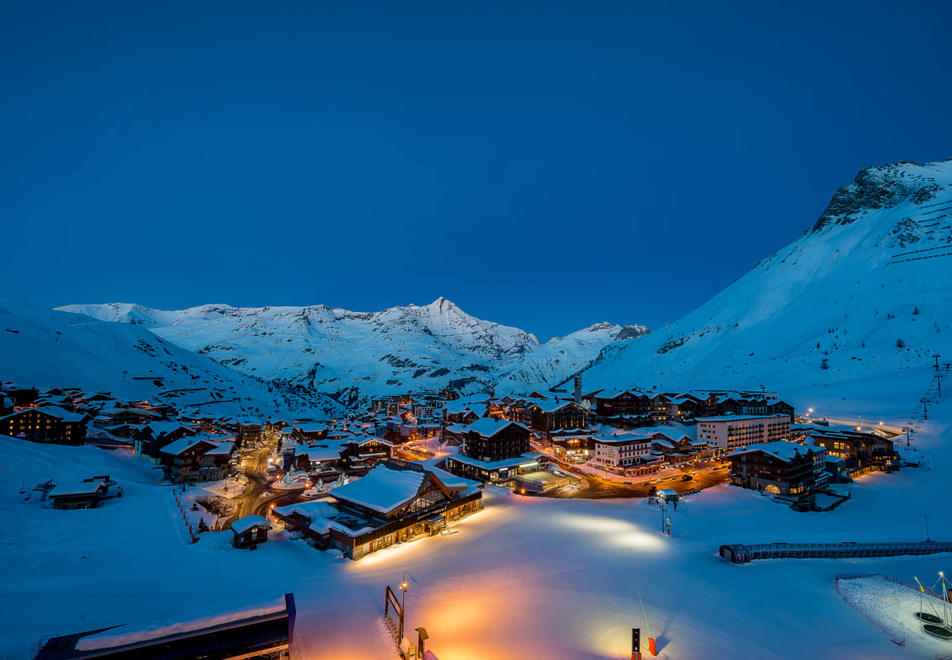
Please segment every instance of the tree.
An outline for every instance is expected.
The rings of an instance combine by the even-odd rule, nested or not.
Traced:
[[[198,525],[198,532],[201,533],[205,532],[209,532],[210,530],[206,523],[205,523],[204,519],[201,519]]]
[[[896,345],[899,348],[903,348],[905,347],[905,343],[904,342],[901,338],[897,340]]]
[[[821,369],[828,370],[829,368],[828,362],[828,358],[824,358],[821,363]]]

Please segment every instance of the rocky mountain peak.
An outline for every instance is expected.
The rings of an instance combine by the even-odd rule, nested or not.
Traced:
[[[911,161],[902,161],[898,163],[875,167],[869,167],[860,171],[852,181],[840,187],[835,193],[827,207],[809,231],[816,232],[832,224],[848,224],[856,221],[863,212],[867,211],[893,207],[910,198],[917,204],[922,204],[934,199],[942,187],[934,181],[927,167]]]

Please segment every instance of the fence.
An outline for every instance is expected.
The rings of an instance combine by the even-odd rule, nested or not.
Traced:
[[[905,555],[922,555],[946,552],[952,552],[952,542],[923,541],[907,543],[856,543],[852,542],[805,544],[778,543],[747,545],[739,544],[728,544],[720,546],[719,553],[721,557],[736,564],[747,563],[754,560],[763,559],[853,558],[872,557],[883,557]]]
[[[195,543],[198,542],[199,538],[188,519],[185,507],[181,499],[177,488],[173,488],[173,496],[187,530],[191,543]]]

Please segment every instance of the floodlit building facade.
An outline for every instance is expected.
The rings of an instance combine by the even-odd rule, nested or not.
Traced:
[[[754,415],[748,416],[732,415],[697,418],[697,439],[721,451],[732,451],[737,448],[789,439],[791,419],[787,414],[773,414],[771,415]]]

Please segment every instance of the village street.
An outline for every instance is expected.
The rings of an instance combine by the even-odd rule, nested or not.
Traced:
[[[236,506],[235,514],[227,520],[226,527],[230,526],[233,521],[248,515],[266,515],[272,506],[280,506],[293,503],[299,500],[303,489],[283,490],[276,492],[270,492],[269,487],[273,480],[268,474],[268,459],[272,454],[272,448],[270,444],[266,444],[243,455],[239,471],[248,478],[248,484],[242,493],[233,499]]]

